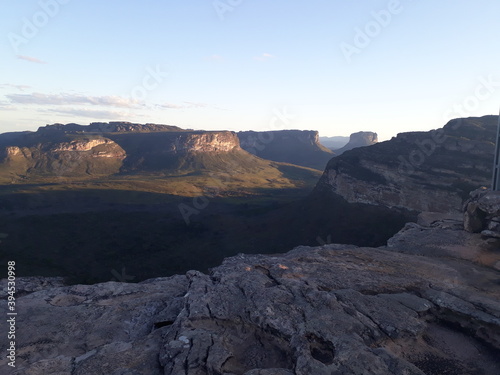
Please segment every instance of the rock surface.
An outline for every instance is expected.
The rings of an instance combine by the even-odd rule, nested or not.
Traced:
[[[33,176],[59,177],[107,176],[130,171],[179,169],[185,165],[196,164],[202,154],[218,155],[238,152],[241,159],[252,157],[244,152],[240,147],[238,138],[234,132],[224,131],[196,131],[184,130],[174,126],[150,124],[145,125],[122,122],[111,122],[109,123],[93,123],[87,126],[75,124],[54,124],[39,128],[37,132],[29,132],[0,134],[0,174],[10,175],[13,181]],[[195,160],[185,160],[190,158]]]
[[[500,191],[490,191],[486,189],[478,189],[470,194],[470,199],[465,203],[464,208],[465,213],[464,218],[464,224],[465,230],[474,233],[480,233],[487,239],[489,243],[498,245],[500,248]]]
[[[350,135],[349,141],[346,145],[339,149],[333,150],[336,155],[340,155],[347,151],[355,148],[369,146],[378,143],[378,137],[377,133],[364,131],[359,131],[361,132],[354,133]]]
[[[319,133],[315,131],[286,130],[274,131],[262,132],[248,131],[238,132],[238,136],[240,140],[241,147],[248,152],[264,159],[289,163],[312,168],[320,170],[324,170],[327,163],[334,155],[332,151],[320,144],[319,139]]]
[[[376,144],[372,146],[354,149],[334,158],[329,162],[317,188],[323,194],[336,194],[351,202],[402,208],[418,211],[449,212],[461,212],[463,200],[467,198],[469,192],[482,186],[490,186],[498,116],[485,116],[480,118],[472,118],[452,120],[444,128],[428,132],[402,133],[389,141]]]
[[[392,239],[385,248],[366,248],[331,244],[318,247],[299,247],[281,256],[241,255],[227,259],[207,275],[193,270],[183,276],[155,279],[136,284],[110,282],[96,285],[59,286],[57,279],[44,284],[41,279],[19,280],[22,291],[17,300],[16,371],[10,372],[5,357],[0,360],[0,372],[18,374],[135,374],[313,375],[381,374],[419,375],[464,374],[498,375],[500,368],[500,271],[494,267],[500,259],[499,248],[487,248],[480,235],[464,231],[459,218],[430,213],[420,215],[419,224],[411,224]],[[0,350],[7,351],[6,342],[1,340]],[[0,324],[3,333],[7,323],[3,318]]]

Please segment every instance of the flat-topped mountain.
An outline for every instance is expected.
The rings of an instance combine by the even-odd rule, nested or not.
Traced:
[[[419,132],[403,133],[388,141],[348,151],[330,161],[315,191],[322,194],[334,194],[352,203],[361,203],[420,211],[456,212],[460,210],[464,199],[470,190],[490,184],[498,116],[485,116],[478,118],[455,119],[449,122],[444,128],[427,132]]]
[[[262,132],[248,131],[238,132],[238,136],[243,149],[261,158],[275,161],[282,162],[323,170],[327,162],[335,155],[332,151],[320,144],[318,131],[284,130],[280,131],[272,131]]]
[[[240,168],[250,170],[268,168],[268,163],[243,150],[240,146],[239,138],[234,132],[224,131],[202,131],[184,130],[175,126],[150,124],[145,125],[123,122],[112,122],[108,123],[93,123],[86,126],[75,124],[55,124],[39,128],[37,132],[28,132],[0,134],[0,177],[9,182],[35,177],[68,177],[109,176],[121,173],[139,173],[157,171],[234,170]]]
[[[378,142],[378,137],[377,133],[364,131],[360,131],[350,135],[349,140],[347,144],[341,148],[333,150],[336,155],[340,155],[346,151],[356,148],[361,147],[369,146],[374,144]]]
[[[48,125],[44,127],[40,127],[37,131],[42,133],[51,132],[83,133],[103,133],[126,132],[154,132],[177,131],[184,131],[179,127],[171,125],[149,124],[142,124],[119,121],[106,123],[104,122],[95,122],[88,125],[81,125],[73,123],[67,124],[58,124]]]

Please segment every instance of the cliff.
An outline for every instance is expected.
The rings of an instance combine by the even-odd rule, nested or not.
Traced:
[[[93,175],[107,175],[118,173],[126,156],[125,152],[120,146],[110,139],[97,135],[82,136],[68,135],[49,138],[36,133],[28,134],[17,140],[17,145],[0,146],[0,173],[4,178],[8,177],[14,180],[34,175],[40,176],[67,177]]]
[[[372,132],[360,131],[361,132],[354,133],[350,135],[348,143],[344,146],[342,148],[336,149],[334,151],[336,155],[340,155],[347,151],[355,148],[369,146],[374,144],[378,142],[378,137],[377,133]]]
[[[106,123],[100,122],[96,122],[88,125],[81,125],[72,123],[68,124],[58,124],[48,125],[44,127],[40,127],[37,132],[40,133],[61,132],[74,133],[112,133],[133,132],[137,133],[150,132],[180,131],[184,130],[176,126],[169,125],[149,124],[142,124],[126,122],[112,122]]]
[[[494,145],[498,116],[486,116],[479,118],[458,119],[449,122],[444,128],[428,132],[402,133],[389,141],[351,150],[331,160],[316,188],[320,194],[334,194],[342,197],[349,202],[400,208],[419,211],[459,212],[463,202],[469,191],[484,185],[489,187],[493,160]]]
[[[332,151],[323,146],[319,142],[319,135],[317,131],[284,130],[280,131],[258,132],[250,131],[238,132],[238,136],[243,149],[261,158],[280,162],[284,162],[316,169],[323,170],[327,163],[334,155]]]
[[[500,367],[500,291],[498,287],[500,254],[477,234],[464,231],[462,219],[433,214],[421,214],[418,224],[409,224],[382,249],[330,244],[319,247],[299,247],[281,256],[241,255],[227,259],[208,274],[192,271],[184,275],[148,280],[138,284],[111,282],[101,284],[64,286],[61,279],[26,278],[17,280],[16,355],[16,371],[25,374],[108,374],[115,373],[186,375],[219,374],[271,375],[377,375],[498,374]],[[481,194],[482,199],[500,207],[499,195]],[[4,355],[0,360],[0,368],[7,374],[9,360]],[[1,340],[0,351],[8,352],[7,340]],[[2,332],[7,332],[7,320],[2,318],[0,325]],[[1,304],[6,307],[6,279]]]
[[[37,132],[10,133],[0,136],[0,173],[4,178],[19,179],[39,176],[72,177],[112,175],[124,172],[139,172],[143,171],[176,169],[216,168],[222,164],[231,164],[238,165],[244,158],[242,154],[246,153],[239,147],[239,140],[235,133],[226,131],[215,132],[187,131],[174,126],[149,124],[144,125],[120,122],[94,123],[87,126],[75,124],[55,124],[39,128]],[[234,153],[238,154],[239,160],[234,159]]]

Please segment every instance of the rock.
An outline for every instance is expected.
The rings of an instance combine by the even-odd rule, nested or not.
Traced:
[[[16,294],[18,297],[38,291],[51,288],[63,286],[64,284],[64,279],[61,277],[23,277],[16,279]],[[8,286],[7,284],[8,280],[3,278],[0,282],[1,291],[0,292],[0,299],[5,299],[7,296]]]
[[[315,131],[285,130],[279,131],[271,131],[265,132],[245,131],[237,133],[241,143],[241,147],[248,152],[261,158],[280,162],[284,162],[316,169],[323,171],[327,163],[335,154],[329,149],[320,144],[319,139],[319,133]]]
[[[369,146],[374,144],[378,142],[378,137],[377,133],[364,131],[359,131],[361,132],[354,133],[350,135],[349,141],[346,145],[341,148],[334,150],[336,155],[340,155],[347,151],[355,148]]]
[[[188,285],[186,277],[176,276],[169,278],[160,278],[137,284],[111,282],[89,286],[81,285],[45,288],[17,298],[16,309],[18,313],[16,317],[16,374],[75,374],[79,375],[96,374],[162,374],[157,358],[160,347],[162,332],[171,325],[182,309],[182,300]],[[7,360],[4,356],[0,361],[0,373],[10,373]],[[6,320],[2,319],[1,325],[2,332],[6,332]],[[6,301],[1,300],[2,310],[6,312]],[[6,340],[2,340],[1,349],[6,351]],[[54,282],[51,278],[46,282]]]
[[[473,233],[481,233],[482,236],[487,238],[500,239],[500,192],[496,191],[493,191],[483,188],[474,191],[470,193],[470,198],[465,202],[464,207],[465,212],[464,219],[464,227],[466,231]]]
[[[461,213],[462,205],[470,191],[491,184],[491,168],[498,120],[498,116],[485,116],[480,118],[457,119],[449,122],[444,128],[428,132],[402,133],[389,141],[350,150],[332,159],[328,164],[323,175],[316,188],[320,195],[339,195],[349,202],[384,206],[397,209],[406,209],[421,212],[425,211],[449,213]]]
[[[192,270],[184,276],[154,279],[137,284],[111,282],[97,285],[49,286],[41,289],[33,288],[17,298],[17,371],[24,374],[52,373],[57,374],[183,374],[296,375],[325,374],[418,375],[450,373],[496,375],[500,368],[500,298],[498,260],[490,265],[469,259],[471,254],[446,247],[465,243],[476,247],[481,236],[464,231],[462,225],[446,217],[442,220],[431,220],[429,227],[412,223],[393,239],[387,248],[367,248],[334,244],[317,247],[299,247],[285,254],[272,256],[242,254],[228,259],[207,274]],[[7,362],[2,358],[0,371],[7,371]],[[0,350],[6,351],[5,340],[0,342]],[[429,250],[441,248],[441,255]],[[2,330],[7,327],[4,319],[0,324]]]

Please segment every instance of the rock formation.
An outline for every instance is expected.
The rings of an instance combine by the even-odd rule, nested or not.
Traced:
[[[257,132],[251,131],[237,132],[243,149],[261,158],[275,161],[282,162],[323,170],[327,163],[334,155],[332,151],[323,146],[319,142],[319,135],[317,131],[284,130],[280,131]]]
[[[354,202],[403,208],[417,211],[460,212],[464,200],[470,191],[490,184],[495,138],[498,116],[487,116],[479,118],[458,119],[449,122],[444,128],[428,132],[403,133],[387,142],[382,142],[371,146],[354,149],[332,159],[328,164],[324,174],[316,189],[324,194],[337,194],[350,202]]]
[[[133,132],[137,133],[152,132],[179,131],[184,131],[180,128],[172,125],[146,124],[142,124],[126,122],[111,122],[107,123],[99,122],[95,122],[88,125],[81,125],[72,123],[70,124],[58,124],[48,125],[44,127],[40,127],[38,130],[39,133],[61,132],[76,133],[96,133],[100,134],[105,133],[112,133]]]
[[[362,248],[350,245],[326,245],[319,247],[299,247],[283,255],[239,255],[228,259],[208,274],[192,271],[182,276],[154,279],[137,284],[111,282],[94,285],[62,286],[59,279],[28,278],[18,280],[17,295],[16,367],[13,373],[5,356],[0,360],[1,372],[21,374],[129,374],[200,375],[204,374],[245,375],[379,375],[498,374],[500,369],[500,291],[498,284],[500,273],[500,252],[478,234],[464,231],[461,217],[432,213],[422,213],[417,224],[411,222],[382,248]],[[486,201],[498,201],[498,195],[486,193],[480,197],[482,210]],[[7,322],[3,318],[0,322],[2,332],[6,332]],[[1,340],[0,351],[7,352],[6,340]],[[1,304],[6,307],[5,292]]]
[[[0,172],[8,173],[13,179],[34,176],[73,177],[111,175],[126,171],[160,170],[186,168],[209,168],[210,162],[202,154],[225,154],[237,151],[239,159],[255,159],[240,148],[238,138],[235,133],[227,131],[209,132],[183,130],[175,126],[148,124],[143,125],[123,122],[111,122],[109,123],[93,123],[87,126],[75,124],[54,124],[39,128],[37,132],[10,133],[0,136]],[[230,165],[232,157],[227,157],[225,163]],[[232,164],[239,164],[234,159]]]
[[[341,148],[333,150],[336,155],[340,155],[347,151],[355,148],[369,146],[374,144],[378,142],[378,137],[377,133],[364,131],[362,131],[355,133],[351,134],[349,140],[347,144]]]
[[[110,139],[97,135],[81,136],[71,135],[49,139],[45,137],[39,137],[39,134],[34,133],[26,135],[15,145],[0,147],[0,169],[4,169],[13,179],[28,175],[44,175],[56,177],[82,175],[106,175],[118,173],[126,156],[125,152],[120,146]]]
[[[480,233],[483,237],[487,238],[489,243],[496,244],[500,247],[500,191],[491,192],[486,189],[480,189],[471,193],[470,198],[464,205],[465,214],[464,219],[464,226],[466,230],[472,233]]]

